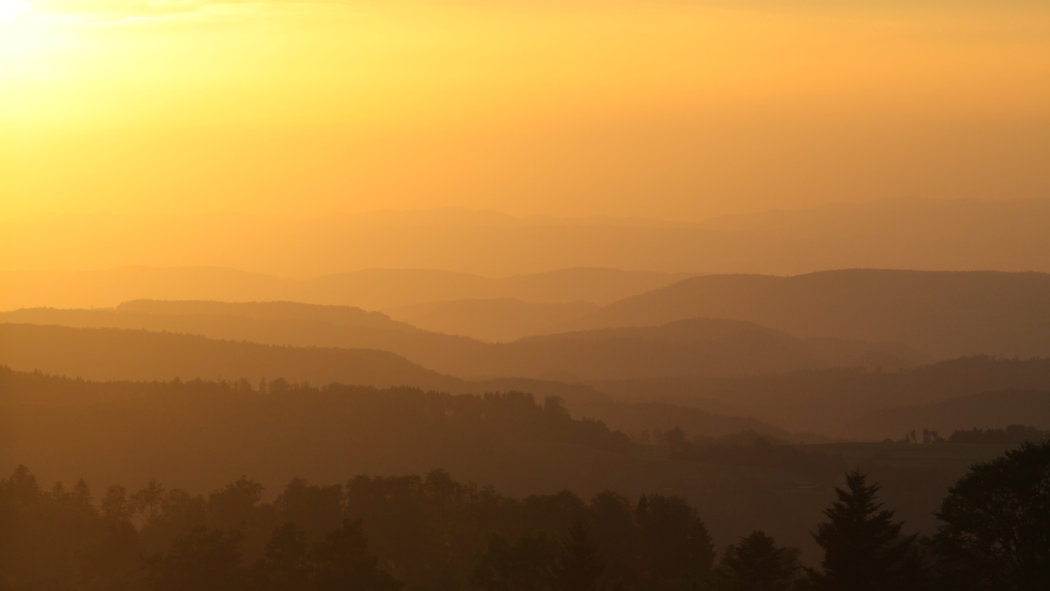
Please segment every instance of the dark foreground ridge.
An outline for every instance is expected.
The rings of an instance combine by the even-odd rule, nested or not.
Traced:
[[[933,515],[949,487],[976,461],[988,461],[1019,441],[1042,439],[1047,433],[1033,428],[910,433],[902,440],[879,443],[793,444],[750,431],[715,438],[675,427],[648,432],[643,440],[633,440],[597,421],[574,419],[557,398],[537,399],[523,392],[494,392],[483,395],[458,395],[407,388],[382,389],[334,384],[317,387],[274,379],[256,385],[243,381],[94,382],[0,369],[0,421],[7,443],[0,448],[0,474],[23,464],[36,467],[43,480],[104,482],[134,488],[154,477],[175,483],[195,494],[214,489],[247,473],[268,490],[277,490],[297,475],[314,482],[337,482],[352,474],[392,476],[444,469],[459,479],[493,485],[506,494],[522,497],[568,490],[585,499],[608,489],[633,498],[656,491],[680,497],[698,509],[713,540],[721,547],[758,528],[800,551],[804,561],[816,562],[819,549],[808,534],[844,470],[858,465],[885,487],[885,499],[916,533],[931,534],[937,527]]]
[[[68,489],[59,482],[46,492],[24,465],[0,482],[0,512],[5,528],[0,543],[0,580],[6,589],[244,590],[427,589],[573,591],[607,589],[684,591],[688,590],[793,589],[825,590],[874,589],[1038,590],[1050,583],[1050,488],[1050,443],[1026,443],[991,462],[977,465],[949,491],[940,506],[938,531],[925,539],[905,532],[903,523],[878,501],[880,488],[859,471],[850,471],[812,534],[823,554],[819,566],[802,567],[795,552],[758,529],[717,553],[700,514],[680,497],[649,493],[633,499],[606,490],[585,501],[569,491],[513,499],[487,487],[457,482],[441,470],[421,476],[355,477],[343,484],[315,485],[294,477],[272,501],[264,501],[264,486],[243,477],[205,495],[167,488],[155,480],[136,490],[111,485],[97,500],[83,479]]]

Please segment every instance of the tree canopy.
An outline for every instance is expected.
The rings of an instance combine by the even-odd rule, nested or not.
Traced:
[[[943,523],[934,539],[934,547],[938,555],[944,583],[959,589],[1020,591],[1050,588],[1050,439],[1039,444],[1026,443],[993,461],[976,465],[951,489],[941,506],[938,516]]]

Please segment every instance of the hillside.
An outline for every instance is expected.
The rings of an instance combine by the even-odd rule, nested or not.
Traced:
[[[850,438],[861,436],[852,425],[870,413],[902,407],[923,407],[988,392],[1021,391],[1047,391],[1050,387],[1050,359],[1007,359],[987,357],[968,357],[929,364],[897,371],[884,371],[856,368],[795,372],[787,374],[730,378],[689,378],[640,380],[594,381],[592,386],[623,401],[636,402],[663,402],[679,406],[691,406],[724,415],[740,415],[773,422],[795,432],[811,432]],[[960,424],[951,428],[1002,427],[995,411],[985,414],[975,412],[958,416],[973,420],[972,424]],[[900,437],[901,433],[877,430],[862,435],[881,440],[885,436]],[[988,394],[987,402],[991,404],[995,394]],[[908,430],[924,426],[912,423]],[[1019,412],[1006,411],[1017,417]]]
[[[974,272],[934,272],[854,269],[784,277],[756,275],[712,275],[689,278],[672,285],[611,304],[569,325],[577,330],[621,326],[652,326],[693,317],[725,318],[752,322],[805,337],[830,337],[878,342],[896,342],[911,346],[928,355],[944,358],[976,354],[1035,356],[1050,355],[1050,274],[1034,273]]]
[[[917,356],[900,346],[825,340],[806,340],[747,322],[693,319],[661,326],[575,332],[522,339],[508,343],[485,343],[477,340],[421,330],[382,315],[352,308],[310,305],[286,302],[246,303],[134,301],[110,310],[68,310],[32,309],[0,314],[0,321],[92,327],[115,327],[198,334],[212,338],[253,341],[267,344],[375,349],[389,351],[436,371],[465,378],[519,377],[569,381],[694,375],[713,376],[750,375],[818,368],[886,365],[891,368],[915,363]]]
[[[903,434],[915,429],[920,433],[925,429],[937,431],[943,438],[957,430],[1003,428],[1013,425],[1023,425],[1043,429],[1050,429],[1050,390],[1007,390],[994,392],[985,392],[952,398],[935,404],[905,406],[873,411],[852,422],[848,428],[859,435],[872,438],[885,437],[899,438]]]
[[[654,377],[699,376],[717,377],[771,374],[818,368],[872,366],[882,359],[892,359],[898,364],[910,364],[914,359],[905,348],[864,343],[810,341],[749,322],[703,318],[674,321],[661,326],[601,329],[532,337],[499,346],[502,354],[496,361],[505,360],[508,365],[504,371],[527,375],[561,376],[581,381]]]
[[[344,306],[325,306],[287,302],[229,303],[224,302],[139,300],[125,303],[113,309],[76,310],[28,309],[0,314],[1,322],[45,324],[92,328],[110,327],[201,335],[210,338],[302,347],[329,347],[371,349],[389,351],[437,371],[467,376],[476,375],[479,362],[487,350],[486,344],[472,339],[421,330],[404,323],[394,321],[382,314]]]
[[[639,271],[624,271],[608,268],[570,268],[536,273],[493,276],[429,269],[405,268],[374,268],[302,278],[287,278],[218,267],[162,267],[126,266],[105,270],[72,272],[52,271],[0,271],[0,283],[6,286],[0,294],[0,309],[35,307],[87,308],[116,306],[120,302],[137,299],[241,301],[294,301],[326,305],[344,305],[376,310],[451,300],[513,298],[535,303],[590,302],[604,304],[670,284],[686,276],[682,274]]]
[[[538,303],[509,298],[479,300],[479,299],[432,302],[383,310],[392,318],[431,331],[462,335],[490,342],[508,342],[524,337],[554,332],[558,326],[576,319],[597,309],[597,304],[582,302],[558,303]]]
[[[0,323],[0,364],[21,371],[38,371],[93,380],[170,380],[175,378],[237,381],[246,380],[249,385],[279,379],[291,383],[308,382],[315,385],[334,383],[381,387],[401,386],[463,394],[481,394],[498,391],[527,391],[543,402],[548,397],[558,397],[575,416],[604,420],[612,427],[636,436],[646,431],[661,430],[677,426],[690,433],[716,436],[749,429],[784,438],[785,431],[751,419],[720,415],[703,410],[670,405],[624,404],[586,385],[513,377],[485,380],[465,380],[431,371],[394,354],[379,350],[324,347],[294,347],[211,339],[192,335],[109,328],[90,328]]]
[[[211,487],[250,471],[268,485],[278,485],[298,476],[338,480],[349,474],[394,474],[443,468],[476,481],[501,484],[518,493],[535,493],[547,488],[571,486],[597,490],[612,484],[601,472],[602,465],[619,464],[631,445],[627,437],[595,422],[575,421],[562,411],[546,409],[527,394],[453,395],[402,387],[386,389],[336,385],[321,388],[272,384],[261,391],[248,384],[187,381],[177,382],[89,382],[17,372],[0,367],[0,403],[4,408],[4,446],[0,447],[0,465],[7,472],[15,462],[45,466],[49,474],[72,474],[130,485],[161,474],[192,489]],[[580,469],[591,465],[591,475]]]
[[[303,348],[217,340],[191,335],[108,328],[75,328],[26,324],[0,324],[0,362],[17,370],[34,370],[95,380],[213,379],[240,380],[256,383],[263,379],[282,378],[290,382],[308,381],[319,384],[338,382],[380,387],[407,385],[428,389],[456,390],[461,381],[424,368],[392,353],[371,349]]]
[[[723,236],[717,264],[701,268],[720,273],[744,272],[770,274],[795,274],[835,268],[883,268],[1028,271],[1050,272],[1050,237],[1043,231],[1045,220],[1050,219],[1050,198],[1006,200],[956,199],[881,199],[864,202],[833,202],[814,207],[779,210],[719,217],[699,222],[698,227]]]
[[[0,419],[5,445],[0,446],[0,474],[11,474],[19,463],[32,466],[42,482],[86,480],[126,486],[134,492],[155,477],[165,486],[205,492],[249,474],[271,495],[295,477],[336,484],[359,474],[375,477],[443,469],[457,479],[491,485],[518,497],[569,490],[585,497],[610,489],[634,499],[643,494],[679,495],[695,505],[719,546],[759,528],[814,555],[810,529],[819,519],[847,465],[841,456],[853,449],[873,458],[864,461],[900,513],[918,531],[930,531],[932,513],[947,488],[972,462],[1001,452],[1002,446],[961,446],[947,457],[943,450],[931,456],[925,446],[848,446],[844,449],[762,443],[711,442],[698,444],[693,454],[677,455],[656,436],[652,445],[639,445],[595,422],[575,420],[557,407],[538,403],[526,394],[463,396],[405,388],[379,389],[336,385],[320,388],[272,383],[263,390],[244,384],[201,381],[163,382],[93,382],[0,369]],[[878,458],[892,452],[891,462]]]

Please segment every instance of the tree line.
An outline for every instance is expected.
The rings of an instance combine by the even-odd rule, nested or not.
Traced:
[[[343,484],[319,485],[295,478],[271,501],[263,501],[263,486],[244,477],[204,496],[152,482],[134,492],[115,485],[96,497],[84,481],[43,489],[29,469],[20,467],[0,482],[0,589],[307,591],[345,590],[612,591],[747,591],[792,590],[833,591],[909,589],[954,590],[1030,590],[1050,588],[1050,443],[1026,443],[991,462],[976,465],[951,489],[940,506],[938,532],[922,539],[910,534],[878,500],[879,486],[857,470],[848,473],[812,534],[824,553],[821,565],[801,566],[794,551],[759,530],[716,553],[700,515],[681,498],[652,493],[633,500],[609,491],[585,501],[570,492],[513,499],[490,488],[457,482],[442,471],[407,477],[356,477]]]

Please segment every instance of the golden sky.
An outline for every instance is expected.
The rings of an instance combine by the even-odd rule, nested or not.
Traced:
[[[0,213],[6,222],[64,214],[199,212],[316,213],[460,206],[521,214],[635,216],[684,219],[840,201],[917,197],[998,199],[1050,195],[1050,3],[1040,1],[884,0],[866,2],[629,0],[387,0],[219,2],[204,0],[0,0]]]

